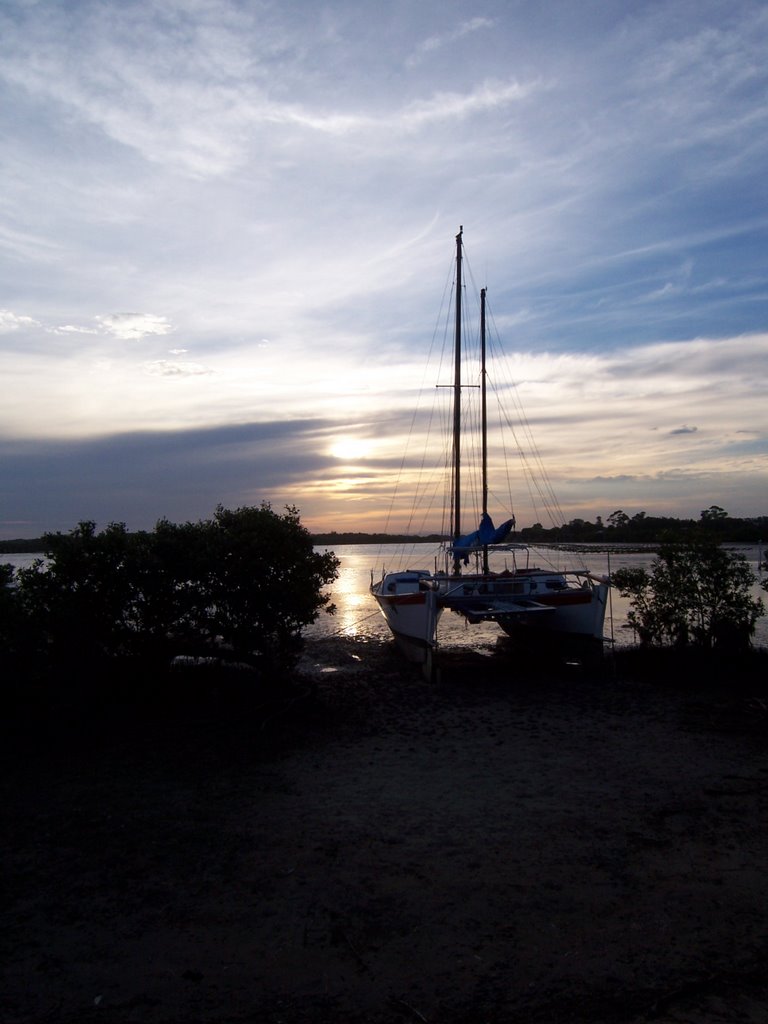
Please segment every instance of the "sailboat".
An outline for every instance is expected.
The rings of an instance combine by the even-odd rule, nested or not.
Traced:
[[[509,542],[516,525],[514,515],[496,528],[488,510],[488,443],[486,383],[486,288],[480,291],[480,349],[482,508],[478,528],[465,535],[463,523],[462,454],[462,388],[472,386],[462,381],[462,317],[463,227],[456,236],[454,358],[453,390],[450,540],[442,548],[442,566],[383,572],[381,578],[371,582],[371,591],[394,637],[409,660],[422,665],[426,675],[431,675],[440,619],[446,611],[462,616],[468,624],[495,622],[506,635],[528,644],[539,644],[548,651],[556,647],[583,654],[602,652],[604,623],[610,580],[587,569],[559,570],[529,565],[529,553],[524,566],[518,566],[518,558],[526,546]],[[502,551],[512,555],[512,567],[491,571],[489,554]],[[464,569],[474,557],[475,569]]]

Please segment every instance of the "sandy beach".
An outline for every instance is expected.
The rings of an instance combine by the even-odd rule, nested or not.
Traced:
[[[521,675],[509,658],[444,653],[442,680],[429,684],[405,668],[389,644],[357,644],[336,639],[309,645],[295,692],[250,717],[215,693],[186,715],[111,727],[103,716],[76,729],[49,723],[38,735],[16,736],[6,745],[3,789],[5,914],[0,1018],[7,1024],[96,1021],[106,1024],[353,1022],[617,1022],[762,1022],[768,1019],[768,773],[766,709],[756,686],[725,678],[715,690],[656,679],[650,685],[612,672],[590,679],[574,666]]]

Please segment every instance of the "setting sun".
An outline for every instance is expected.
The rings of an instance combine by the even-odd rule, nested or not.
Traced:
[[[335,458],[346,461],[351,461],[365,458],[370,456],[373,446],[371,442],[365,439],[346,437],[342,437],[332,444],[330,450],[330,454]]]

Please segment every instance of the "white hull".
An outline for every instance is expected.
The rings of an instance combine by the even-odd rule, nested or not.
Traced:
[[[431,582],[430,574],[422,571],[408,571],[385,575],[380,582],[371,588],[382,613],[394,637],[408,659],[417,664],[424,664],[436,642],[437,625],[443,610],[438,604],[436,591]]]
[[[537,619],[523,615],[499,620],[499,624],[510,637],[519,637],[522,632],[538,632],[542,629],[550,634],[565,637],[575,637],[591,639],[602,642],[604,638],[604,623],[609,587],[608,583],[601,582],[587,590],[574,601],[569,593],[559,604],[555,598],[551,599],[552,614],[542,623]]]
[[[424,664],[437,642],[437,627],[442,613],[446,608],[461,615],[471,624],[492,621],[511,637],[577,638],[602,642],[609,582],[585,572],[561,573],[535,569],[496,574],[457,576],[414,571],[387,574],[371,589],[398,644],[412,662]]]

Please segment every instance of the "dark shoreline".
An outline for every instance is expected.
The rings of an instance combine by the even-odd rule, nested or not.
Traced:
[[[518,542],[526,545],[559,548],[564,550],[631,551],[641,552],[655,549],[665,542],[660,533],[645,533],[641,536],[630,535],[608,539],[603,529],[587,536],[574,534],[565,527],[535,532],[525,528],[509,539],[511,543]],[[406,535],[379,533],[330,533],[311,533],[313,545],[325,547],[367,545],[409,545],[445,542],[448,538],[440,534]],[[718,531],[716,535],[718,542],[727,545],[761,546],[765,543],[767,517],[758,517],[759,525],[753,526],[750,520],[728,520],[740,524],[733,535]],[[0,540],[0,558],[5,554],[44,554],[47,546],[44,537]],[[690,538],[702,529],[696,521],[671,520],[672,526],[664,525],[664,536],[671,537]]]
[[[296,665],[281,675],[207,658],[197,667],[192,659],[162,671],[149,669],[140,662],[112,660],[83,670],[36,675],[23,665],[5,681],[3,721],[0,726],[10,744],[28,722],[34,732],[24,741],[34,743],[34,733],[50,717],[58,731],[66,721],[76,734],[100,724],[119,728],[121,714],[130,722],[196,719],[201,714],[214,724],[219,714],[227,725],[271,714],[271,708],[287,702],[292,708],[319,689],[326,697],[335,680],[343,680],[349,671],[372,684],[385,664],[389,679],[396,673],[402,686],[421,684],[420,668],[408,664],[391,639],[332,635],[306,639]],[[645,648],[638,645],[606,647],[602,661],[582,665],[552,651],[525,651],[503,636],[493,646],[486,644],[477,649],[447,644],[439,647],[435,660],[441,678],[450,682],[490,680],[498,685],[514,687],[518,678],[527,676],[532,686],[559,680],[576,687],[590,680],[607,684],[630,683],[654,689],[659,687],[691,694],[763,695],[768,687],[768,648],[757,645],[739,653],[691,648]]]

